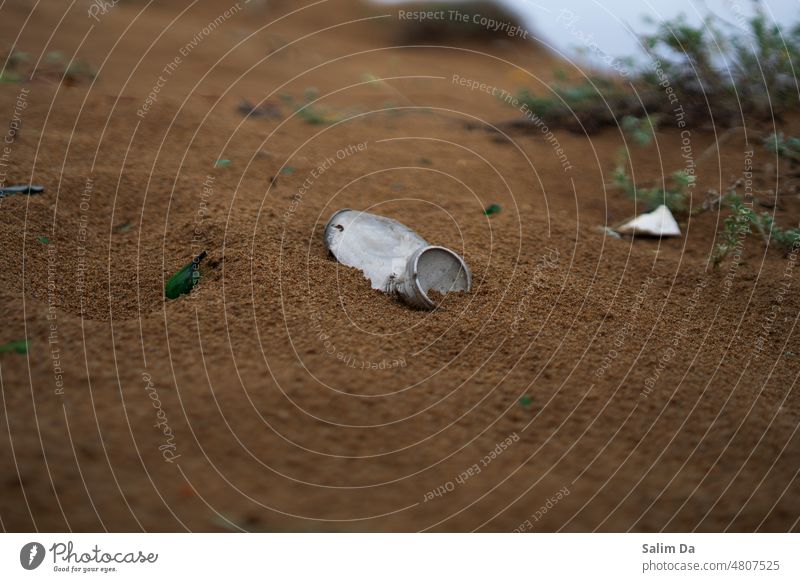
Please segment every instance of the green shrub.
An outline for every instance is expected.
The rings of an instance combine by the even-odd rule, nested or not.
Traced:
[[[772,134],[766,138],[765,143],[766,148],[770,151],[777,154],[781,158],[788,160],[793,168],[800,164],[800,138],[794,137],[785,138],[782,132]]]
[[[788,253],[800,246],[800,228],[783,229],[774,224],[774,218],[767,212],[756,213],[750,206],[746,205],[738,195],[733,192],[727,195],[725,199],[730,213],[725,219],[721,236],[721,241],[717,244],[713,257],[714,266],[718,266],[731,251],[735,249],[746,235],[754,232],[760,235],[765,244],[773,246]]]
[[[711,15],[695,27],[682,16],[655,24],[655,31],[641,38],[649,62],[634,68],[628,79],[632,86],[609,82],[587,81],[571,87],[556,85],[548,95],[534,96],[523,89],[517,96],[549,124],[573,129],[579,127],[591,131],[616,123],[616,119],[626,116],[640,117],[657,112],[674,117],[676,107],[682,107],[687,125],[713,121],[717,126],[730,127],[741,124],[743,115],[758,119],[771,119],[773,115],[780,117],[796,109],[798,102],[798,88],[795,71],[800,65],[800,23],[787,29],[769,22],[763,5],[757,1],[755,14],[747,23],[747,30],[743,31]],[[676,97],[670,100],[665,93],[669,87]]]
[[[651,211],[661,205],[665,205],[674,213],[679,215],[687,213],[688,208],[688,192],[694,181],[694,177],[681,170],[673,173],[664,185],[650,188],[636,187],[627,171],[627,160],[620,162],[612,174],[614,183],[630,198],[640,205],[644,206],[645,211]]]

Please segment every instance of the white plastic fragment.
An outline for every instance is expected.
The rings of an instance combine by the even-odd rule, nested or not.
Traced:
[[[678,224],[669,209],[665,205],[661,205],[650,213],[643,214],[617,228],[617,232],[631,235],[659,237],[673,237],[680,236],[681,232]]]

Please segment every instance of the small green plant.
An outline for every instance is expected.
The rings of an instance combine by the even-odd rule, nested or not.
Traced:
[[[644,146],[651,144],[655,138],[655,132],[661,117],[659,114],[647,115],[641,118],[630,116],[623,117],[621,124],[623,131],[635,142],[639,145]]]
[[[20,68],[30,62],[30,56],[28,53],[20,51],[14,51],[8,58],[7,67],[13,70],[16,70]]]
[[[297,110],[297,114],[306,122],[313,125],[322,125],[330,122],[329,121],[324,112],[320,109],[310,105],[306,105]]]
[[[92,81],[97,75],[97,73],[94,67],[86,61],[79,59],[70,62],[64,69],[64,80],[69,84],[77,84],[84,80]]]
[[[0,82],[7,83],[17,83],[22,81],[24,69],[30,60],[30,55],[27,53],[19,51],[13,51],[7,58],[5,67],[0,74]]]
[[[688,174],[684,171],[677,171],[673,173],[663,186],[650,188],[638,187],[634,184],[627,170],[627,157],[620,162],[612,173],[613,182],[630,198],[638,203],[643,204],[646,211],[652,211],[662,204],[667,206],[673,213],[684,214],[688,208],[688,191],[695,179],[693,175]]]
[[[116,233],[125,233],[129,231],[131,229],[132,225],[130,221],[126,220],[125,222],[120,224],[113,227],[113,232]]]
[[[757,213],[733,191],[724,198],[730,213],[725,219],[721,236],[721,241],[717,244],[713,256],[714,267],[717,267],[726,258],[728,254],[740,245],[743,238],[753,232],[758,233],[766,244],[774,246],[782,250],[787,254],[800,246],[800,228],[783,229],[774,224],[774,219],[768,212]]]
[[[5,67],[0,73],[0,82],[13,83],[20,82],[26,78],[32,78],[34,74],[64,83],[66,85],[76,85],[83,81],[93,79],[98,75],[95,69],[87,60],[79,59],[67,61],[63,53],[59,51],[50,51],[44,57],[39,68],[34,71],[31,65],[32,60],[29,54],[21,51],[14,51],[7,57]]]
[[[612,173],[613,183],[631,199],[638,203],[643,205],[646,211],[651,211],[662,205],[666,205],[673,213],[682,214],[687,212],[688,192],[695,182],[695,176],[684,171],[676,171],[666,180],[662,187],[645,188],[636,186],[628,173],[628,167],[631,163],[628,147],[622,147],[617,154],[618,162]],[[621,121],[621,127],[631,140],[642,146],[649,146],[655,140],[655,132],[661,116],[656,114],[638,118],[631,116],[624,117]]]
[[[793,168],[800,165],[800,138],[794,137],[785,138],[782,132],[772,134],[765,139],[765,146],[768,150],[789,161]]]
[[[736,248],[744,237],[751,232],[750,225],[754,214],[752,210],[744,205],[739,197],[734,194],[730,194],[725,198],[731,213],[724,221],[723,228],[720,235],[721,239],[715,248],[713,259],[714,266],[718,267],[728,254]]]
[[[297,114],[308,123],[314,125],[321,125],[329,122],[325,111],[321,108],[311,105],[310,103],[318,98],[318,91],[316,87],[308,87],[304,92],[304,104],[297,108]]]
[[[380,85],[384,83],[378,76],[368,72],[362,75],[362,80],[365,82],[376,85]]]
[[[0,83],[16,83],[20,82],[22,78],[19,74],[14,71],[11,71],[7,69],[7,70],[0,74]]]
[[[62,52],[55,50],[57,51],[49,51],[45,56],[44,61],[46,65],[54,66],[58,66],[64,62],[64,56]]]
[[[345,118],[350,114],[343,112],[335,113],[330,111],[323,107],[311,103],[318,98],[318,91],[316,87],[307,87],[304,92],[304,97],[302,102],[296,102],[293,96],[287,93],[281,94],[280,97],[284,103],[295,111],[298,116],[306,122],[312,125],[322,125],[335,122]]]
[[[620,114],[638,112],[641,108],[641,104],[636,97],[608,79],[600,77],[593,77],[588,80],[575,85],[560,83],[552,84],[549,95],[539,96],[533,94],[526,89],[521,89],[516,95],[519,105],[541,118],[554,127],[564,127],[571,130],[593,132],[604,127],[615,125]],[[655,103],[648,103],[644,105],[655,107]]]
[[[67,62],[63,54],[59,51],[51,51],[45,56],[44,63],[44,73],[56,78],[63,79],[64,83],[68,85],[75,85],[85,80],[91,81],[98,75],[93,66],[83,59],[77,59]]]

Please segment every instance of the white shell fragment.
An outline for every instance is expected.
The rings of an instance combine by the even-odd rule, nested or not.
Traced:
[[[642,236],[663,237],[673,237],[680,236],[681,232],[678,224],[669,209],[665,205],[661,205],[650,213],[643,214],[617,228],[618,233]]]
[[[395,220],[373,214],[343,208],[333,215],[326,226],[323,234],[326,247],[341,264],[360,269],[375,289],[399,296],[409,304],[420,309],[434,309],[437,303],[427,295],[430,290],[444,294],[453,291],[469,291],[471,287],[471,275],[468,267],[461,257],[445,247],[433,246],[411,229]]]

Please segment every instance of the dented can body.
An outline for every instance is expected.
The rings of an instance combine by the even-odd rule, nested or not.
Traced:
[[[370,281],[373,288],[398,296],[410,305],[422,309],[434,309],[438,302],[428,294],[433,291],[443,294],[456,291],[469,291],[471,287],[471,273],[465,262],[458,254],[444,247],[431,245],[414,231],[396,220],[373,214],[349,209],[342,209],[333,214],[326,225],[323,235],[326,248],[341,264],[360,269]]]

